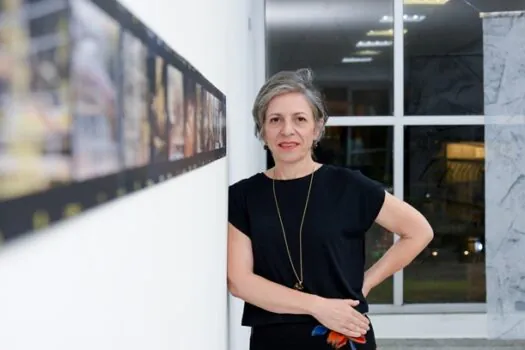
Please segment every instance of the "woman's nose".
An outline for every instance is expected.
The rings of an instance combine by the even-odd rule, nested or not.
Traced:
[[[282,134],[284,135],[288,135],[293,134],[294,131],[292,123],[288,121],[285,121],[283,124],[281,131]]]

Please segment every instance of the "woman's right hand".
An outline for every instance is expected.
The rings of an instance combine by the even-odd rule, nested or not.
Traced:
[[[321,298],[314,304],[312,314],[319,322],[330,330],[337,332],[349,337],[359,337],[365,335],[369,329],[369,319],[354,308],[360,301],[348,299],[335,299]]]

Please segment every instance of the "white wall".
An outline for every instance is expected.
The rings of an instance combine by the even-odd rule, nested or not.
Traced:
[[[110,203],[0,250],[0,348],[12,350],[155,349],[189,349],[193,348],[228,349],[228,298],[226,288],[226,251],[227,183],[262,169],[261,147],[251,136],[252,128],[248,130],[251,94],[254,90],[254,58],[248,26],[249,4],[242,0],[176,0],[121,0],[125,5],[198,69],[227,96],[229,135],[228,143],[232,177],[228,179],[228,161],[223,159],[172,180]]]
[[[233,96],[239,96],[239,101],[246,101],[246,106],[237,105],[239,110],[231,111],[233,115],[229,115],[230,136],[228,140],[230,183],[233,183],[243,178],[251,176],[254,172],[263,170],[266,162],[265,154],[262,145],[254,136],[254,124],[250,114],[254,98],[265,79],[265,20],[264,16],[265,8],[265,2],[260,0],[234,0],[248,12],[250,20],[250,31],[246,33],[248,23],[236,22],[236,28],[232,29],[232,33],[236,33],[237,46],[242,47],[243,43],[250,47],[248,60],[244,60],[231,54],[233,61],[246,72],[247,80],[252,80],[251,88],[235,82],[230,91]],[[229,300],[229,350],[248,350],[250,329],[241,325],[241,321],[243,306],[243,301],[230,295]]]

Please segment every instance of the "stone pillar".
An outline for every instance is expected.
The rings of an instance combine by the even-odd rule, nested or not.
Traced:
[[[503,12],[481,14],[483,23],[484,59],[485,136],[486,158],[486,265],[488,332],[489,338],[525,339],[525,12]]]

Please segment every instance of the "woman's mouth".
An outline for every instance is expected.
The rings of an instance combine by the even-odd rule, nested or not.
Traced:
[[[289,150],[293,149],[299,145],[299,143],[295,142],[282,142],[278,144],[279,147],[285,150]]]

